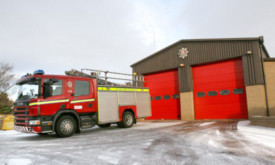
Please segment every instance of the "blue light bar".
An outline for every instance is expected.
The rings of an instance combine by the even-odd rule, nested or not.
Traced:
[[[43,75],[45,72],[42,70],[38,70],[34,71],[33,75]]]

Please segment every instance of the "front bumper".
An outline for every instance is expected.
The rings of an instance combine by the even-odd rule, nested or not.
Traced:
[[[19,131],[17,132],[30,133],[41,133],[41,126],[32,126],[34,127],[26,126],[14,126],[14,130]]]

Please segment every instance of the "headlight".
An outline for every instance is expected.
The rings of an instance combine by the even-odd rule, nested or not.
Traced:
[[[40,120],[30,120],[29,123],[29,125],[40,125]]]

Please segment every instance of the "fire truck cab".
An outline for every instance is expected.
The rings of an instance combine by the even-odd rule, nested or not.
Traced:
[[[15,130],[28,133],[30,132],[42,135],[54,132],[61,137],[67,137],[72,135],[76,132],[79,133],[83,129],[92,127],[96,125],[103,127],[107,127],[114,123],[118,124],[118,127],[125,128],[131,127],[135,123],[137,118],[142,118],[151,116],[151,109],[149,91],[147,88],[133,88],[125,87],[103,86],[97,86],[97,78],[89,78],[72,76],[52,75],[45,75],[43,70],[38,70],[32,75],[28,74],[16,82],[20,89],[18,97],[14,104]]]

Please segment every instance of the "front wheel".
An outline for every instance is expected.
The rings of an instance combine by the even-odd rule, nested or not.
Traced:
[[[76,129],[76,123],[75,119],[71,116],[62,116],[62,117],[58,119],[56,126],[56,132],[59,137],[67,137],[71,136],[75,133]]]
[[[127,128],[132,127],[133,123],[134,125],[134,119],[135,121],[134,117],[133,113],[132,113],[128,111],[123,114],[123,118],[122,121],[117,125],[120,127]]]

